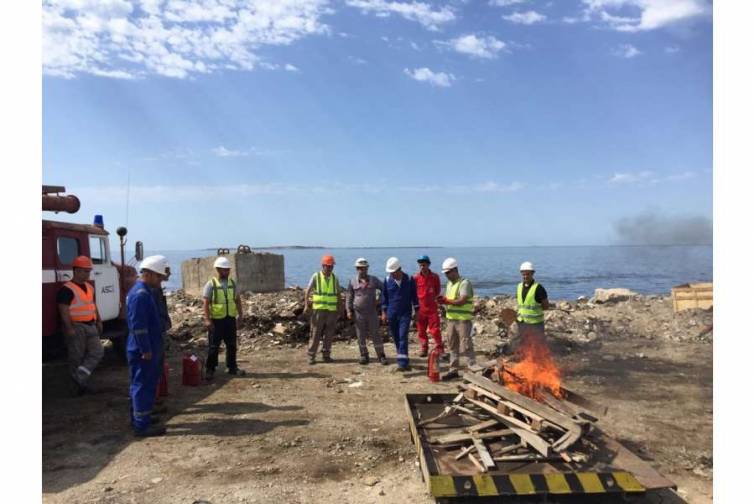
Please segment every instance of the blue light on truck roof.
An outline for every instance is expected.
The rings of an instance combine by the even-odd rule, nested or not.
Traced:
[[[93,224],[98,227],[104,228],[104,220],[102,215],[95,215]]]

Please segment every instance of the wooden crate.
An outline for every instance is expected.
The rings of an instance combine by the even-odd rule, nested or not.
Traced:
[[[689,283],[681,285],[672,288],[672,300],[674,312],[697,308],[704,309],[710,309],[713,305],[713,283]]]

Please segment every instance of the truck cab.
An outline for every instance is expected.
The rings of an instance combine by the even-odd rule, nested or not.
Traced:
[[[79,254],[92,258],[93,268],[89,280],[94,286],[97,309],[103,322],[106,338],[113,340],[117,347],[122,347],[125,339],[125,295],[136,279],[136,270],[132,267],[123,265],[114,261],[110,249],[109,234],[102,225],[71,223],[48,220],[42,220],[42,317],[43,361],[58,355],[64,350],[64,344],[56,297],[58,290],[73,277],[72,262]],[[46,209],[43,188],[43,211]],[[77,199],[74,212],[79,209]]]

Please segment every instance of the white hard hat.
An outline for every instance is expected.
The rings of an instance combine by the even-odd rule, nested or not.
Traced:
[[[140,270],[148,270],[159,274],[165,276],[168,268],[168,262],[166,257],[161,255],[152,255],[154,256],[149,256],[143,259],[140,265]]]
[[[534,273],[535,269],[533,263],[528,261],[524,261],[520,266],[520,271],[533,271]]]
[[[458,267],[458,264],[456,259],[452,257],[449,257],[444,260],[442,264],[442,270],[444,273]]]
[[[355,267],[368,267],[369,265],[368,261],[365,258],[361,257],[355,261]]]
[[[400,269],[401,265],[399,259],[395,257],[392,257],[387,260],[386,267],[386,272],[391,273],[396,271]]]
[[[229,260],[225,257],[218,257],[215,261],[213,267],[216,268],[229,269],[231,268],[231,264]]]

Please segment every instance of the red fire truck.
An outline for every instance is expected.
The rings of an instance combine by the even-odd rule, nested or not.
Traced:
[[[42,220],[42,335],[43,361],[59,356],[65,347],[56,299],[57,290],[72,277],[72,260],[81,254],[90,257],[94,266],[89,280],[95,285],[97,307],[104,324],[104,338],[112,340],[116,349],[121,353],[125,350],[125,340],[127,333],[125,321],[125,296],[137,277],[136,268],[124,264],[124,248],[127,231],[125,227],[119,227],[116,232],[120,241],[120,262],[115,262],[111,254],[109,238],[109,233],[104,227],[102,216],[96,215],[91,225],[48,220]],[[65,195],[65,186],[42,186],[42,211],[77,213],[81,203],[75,195]],[[140,261],[144,252],[142,242],[136,242],[135,260]]]

